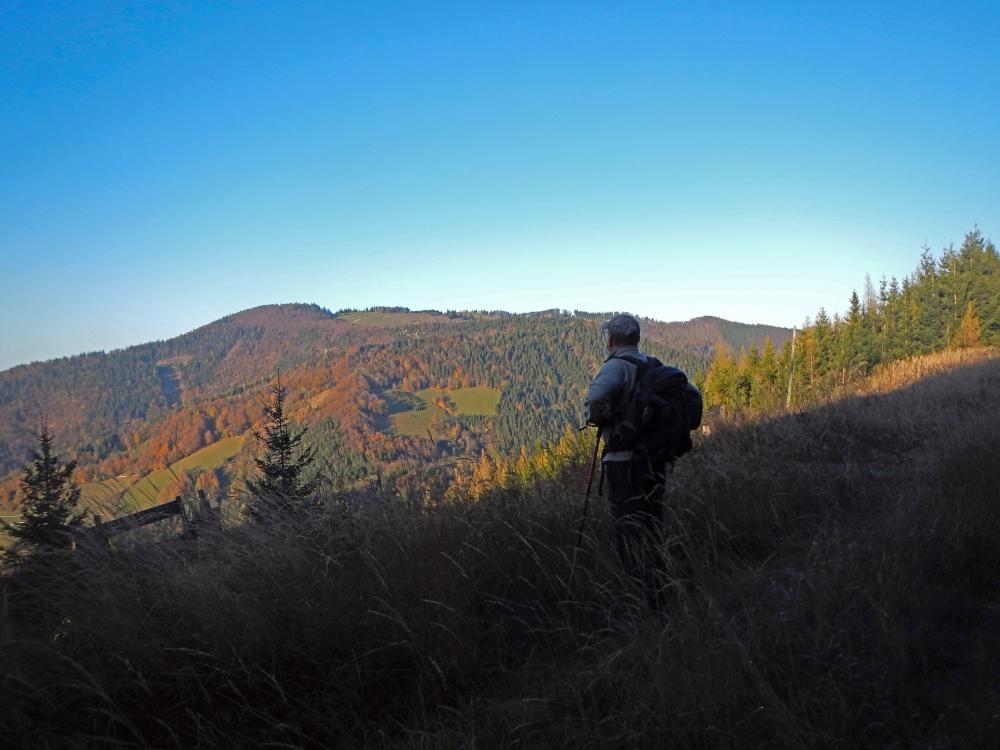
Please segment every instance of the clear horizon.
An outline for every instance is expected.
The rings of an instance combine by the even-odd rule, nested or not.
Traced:
[[[905,277],[915,268],[923,245],[938,253],[977,225],[990,238],[1000,225],[994,178],[999,168],[1000,65],[988,42],[1000,32],[1000,8],[991,3],[897,3],[824,7],[788,2],[750,9],[734,2],[675,7],[578,3],[492,9],[446,4],[260,4],[15,3],[0,10],[0,90],[4,201],[0,202],[0,367],[166,339],[261,303],[312,302],[332,310],[390,304],[418,309],[623,310],[666,321],[710,315],[741,322],[797,327],[820,308],[839,313],[867,275]]]

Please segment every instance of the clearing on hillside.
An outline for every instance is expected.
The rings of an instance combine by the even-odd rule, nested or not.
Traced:
[[[435,432],[434,422],[452,415],[495,416],[501,394],[501,390],[484,386],[477,386],[468,388],[452,389],[428,388],[413,394],[402,392],[395,392],[409,397],[408,402],[401,397],[395,398],[396,405],[406,407],[391,414],[392,427],[396,434],[412,436],[427,437],[428,431]],[[446,409],[434,403],[435,399],[442,399],[446,404]],[[414,404],[414,399],[420,400]]]
[[[338,315],[338,319],[357,325],[385,327],[396,327],[408,325],[431,323],[447,323],[455,319],[441,314],[418,312],[354,312],[352,313],[342,313]]]
[[[243,434],[223,439],[203,448],[176,462],[166,469],[153,472],[141,478],[137,475],[115,478],[86,484],[81,487],[83,503],[98,512],[110,515],[118,515],[135,511],[158,504],[160,492],[178,477],[191,470],[217,468],[239,453],[246,438]]]
[[[414,395],[431,404],[435,398],[442,397],[454,404],[453,413],[457,414],[495,416],[501,393],[499,389],[482,386],[457,389],[446,389],[430,388],[419,391]]]

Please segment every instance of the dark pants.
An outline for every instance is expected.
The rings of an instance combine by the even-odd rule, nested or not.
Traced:
[[[662,608],[663,600],[660,588],[665,567],[662,548],[664,540],[663,516],[666,462],[652,464],[643,458],[630,461],[608,461],[603,466],[608,487],[608,497],[616,534],[616,548],[625,573],[636,582],[643,591],[650,606],[657,610]]]

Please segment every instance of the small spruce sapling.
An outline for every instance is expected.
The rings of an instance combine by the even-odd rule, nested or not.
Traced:
[[[53,437],[44,426],[37,437],[39,450],[32,452],[32,461],[24,470],[21,480],[21,491],[23,498],[21,520],[16,525],[1,521],[4,530],[15,543],[6,551],[6,558],[15,562],[25,551],[32,553],[72,548],[75,530],[82,526],[83,512],[78,508],[81,492],[79,486],[71,479],[76,461],[61,462],[53,451]]]
[[[281,509],[290,510],[301,506],[305,498],[313,492],[316,484],[315,479],[305,479],[305,474],[314,459],[313,448],[302,448],[301,441],[307,430],[294,431],[283,406],[288,391],[279,381],[271,387],[271,403],[264,407],[266,419],[261,431],[254,431],[254,436],[263,448],[263,454],[255,459],[257,475],[246,480],[245,485],[248,492],[248,508],[252,516],[259,520]]]

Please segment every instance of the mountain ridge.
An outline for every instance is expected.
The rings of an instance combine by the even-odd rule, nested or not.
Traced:
[[[166,339],[154,339],[111,349],[95,349],[17,364],[0,370],[0,377],[19,369],[36,367],[89,356],[108,356],[141,347],[153,346],[187,338],[222,324],[236,324],[242,326],[258,326],[264,323],[274,324],[275,316],[265,316],[267,312],[289,315],[316,311],[312,322],[339,321],[342,315],[349,312],[390,311],[384,314],[417,313],[441,317],[444,321],[450,313],[462,316],[462,320],[490,318],[494,316],[534,318],[538,317],[603,319],[615,315],[616,311],[602,312],[570,311],[559,308],[522,312],[511,312],[503,310],[465,310],[457,312],[430,309],[415,311],[402,307],[387,307],[377,306],[361,310],[344,309],[335,313],[315,303],[269,303],[248,308],[228,314]],[[736,326],[780,332],[790,334],[791,328],[764,323],[750,323],[709,315],[703,315],[684,320],[663,321],[646,316],[636,315],[641,321],[661,326],[680,328],[684,326],[707,324],[719,326]]]
[[[239,311],[170,339],[149,342],[107,352],[91,352],[0,371],[0,480],[0,503],[12,501],[15,473],[28,459],[38,423],[47,421],[62,450],[78,461],[80,482],[161,469],[218,440],[246,433],[261,418],[261,395],[278,372],[290,390],[289,409],[319,437],[345,448],[329,459],[348,476],[361,476],[412,461],[426,462],[458,454],[476,455],[486,449],[505,453],[558,437],[564,427],[578,423],[579,402],[588,381],[602,360],[599,324],[603,314],[546,310],[544,315],[481,311],[415,311],[387,307],[334,312],[313,304],[262,305]],[[791,332],[778,327],[754,326],[706,317],[687,323],[644,320],[644,349],[697,375],[705,372],[714,348],[762,344],[767,336],[780,346]],[[430,410],[414,423],[433,428],[433,436],[393,428],[400,393],[414,394],[433,387],[442,393],[476,387],[489,389],[496,399],[495,415]]]

